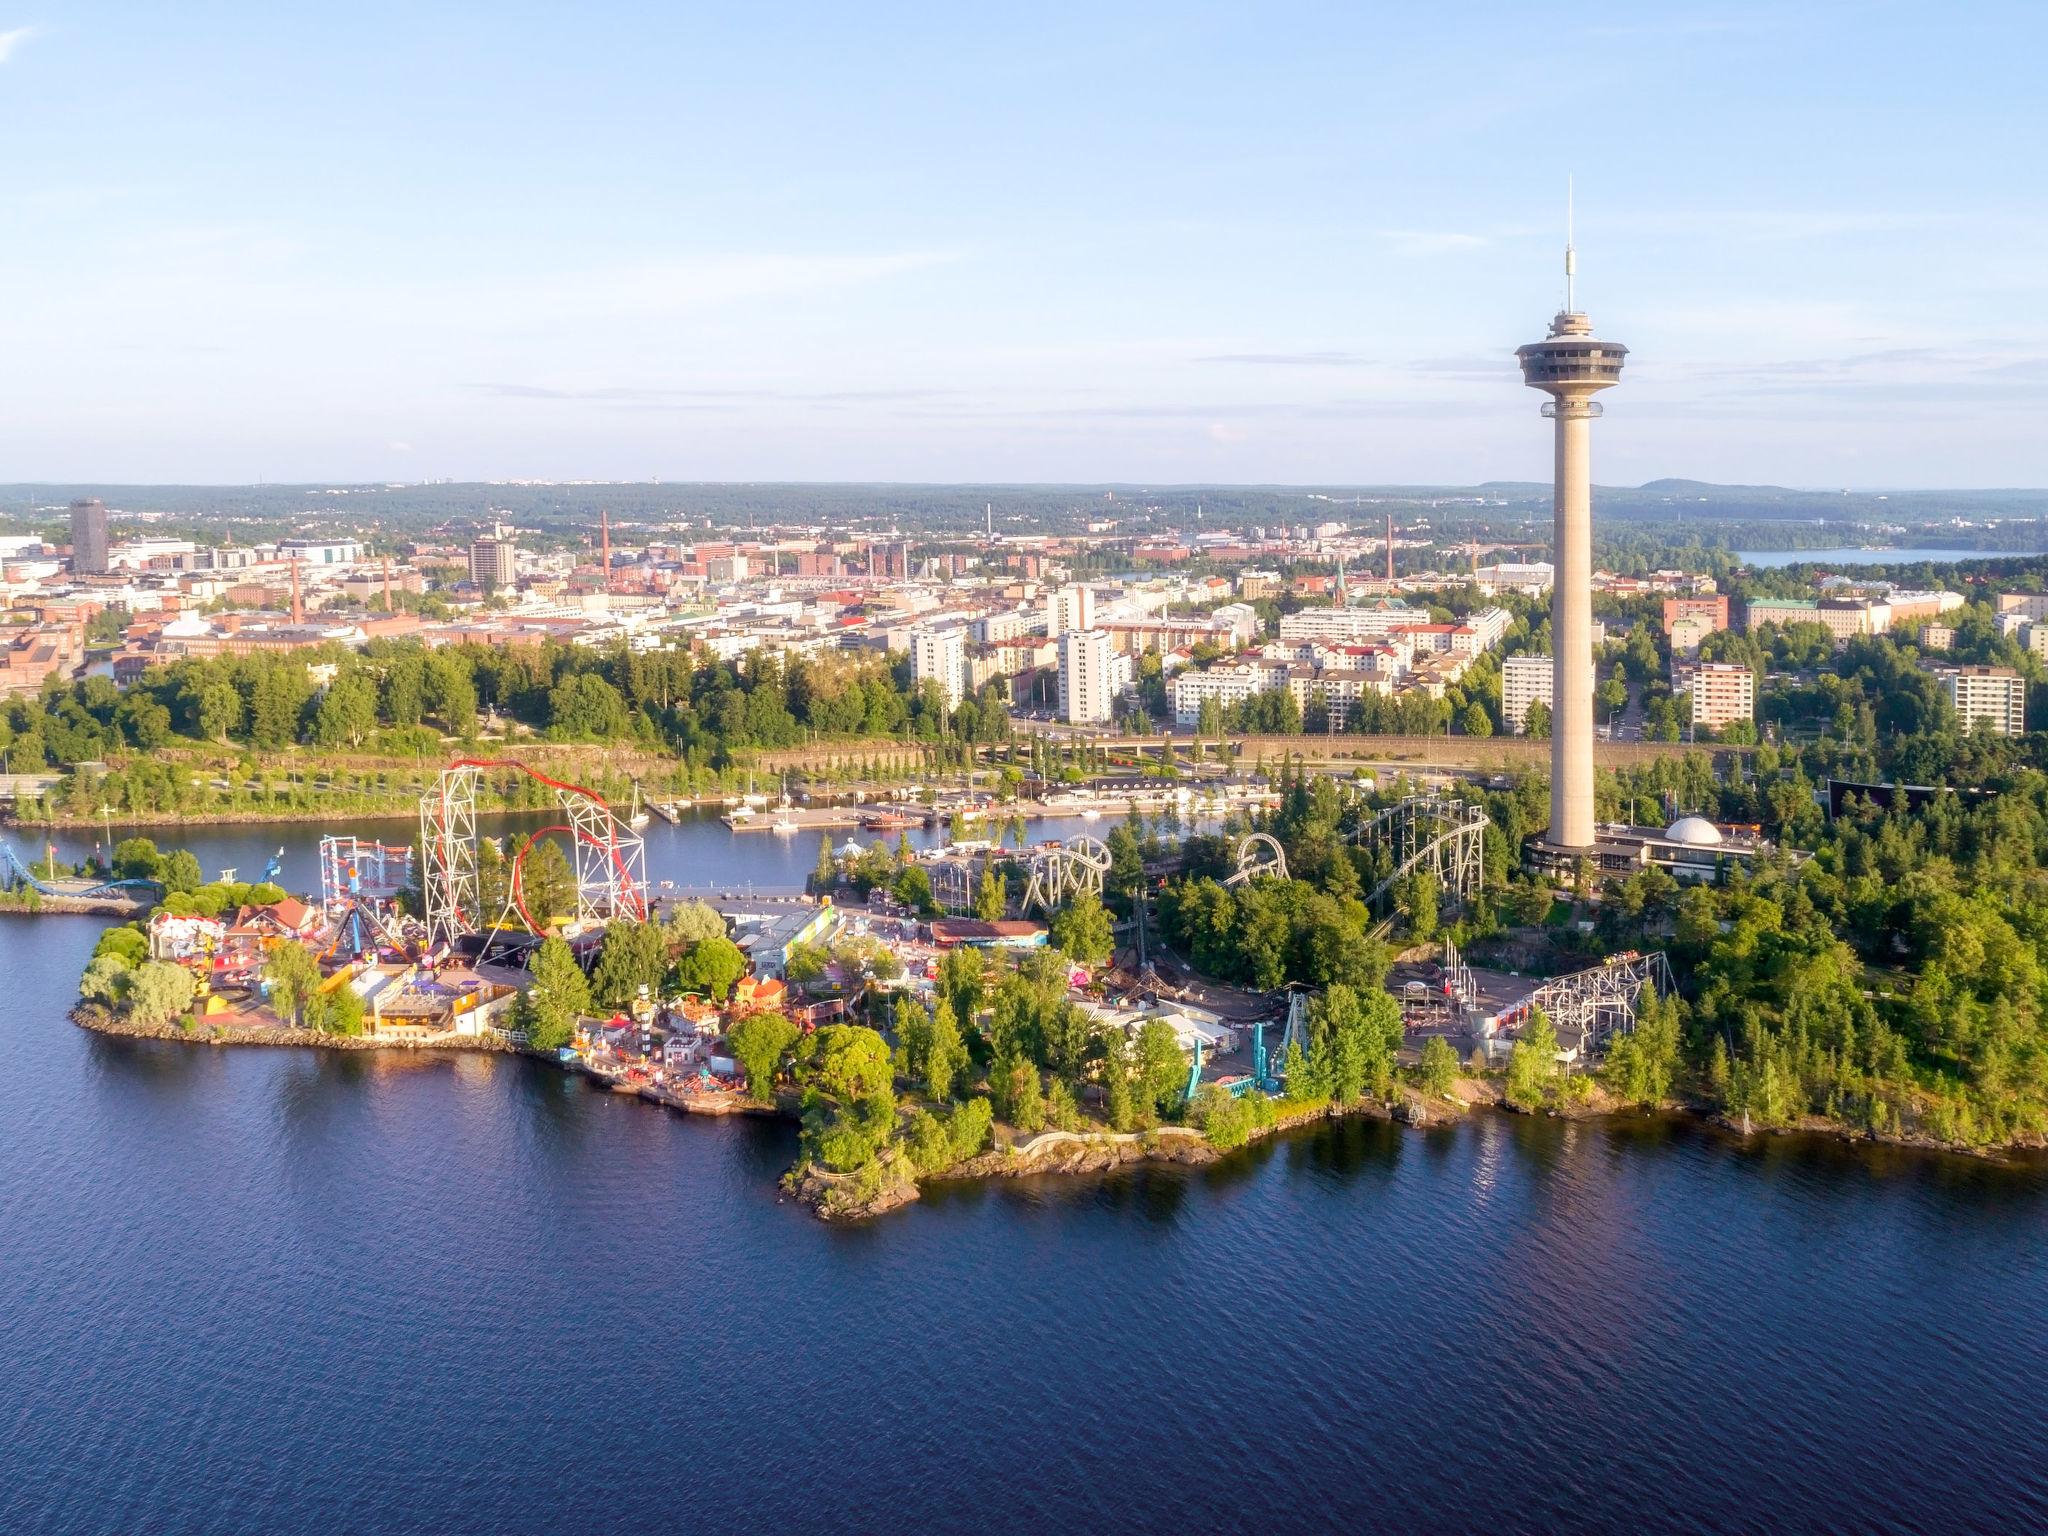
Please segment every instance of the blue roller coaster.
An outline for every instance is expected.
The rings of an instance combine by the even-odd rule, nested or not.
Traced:
[[[0,888],[11,890],[30,888],[45,896],[75,899],[114,897],[160,897],[163,888],[158,881],[143,879],[105,879],[94,877],[39,875],[30,864],[22,860],[9,841],[0,838]]]

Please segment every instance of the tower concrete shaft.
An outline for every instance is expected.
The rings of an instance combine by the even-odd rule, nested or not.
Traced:
[[[1554,420],[1554,568],[1552,610],[1553,666],[1551,822],[1545,841],[1562,848],[1590,848],[1594,841],[1593,742],[1593,668],[1591,652],[1591,507],[1590,424],[1602,411],[1592,395],[1618,382],[1626,347],[1595,339],[1586,315],[1569,311],[1556,315],[1548,339],[1517,349],[1527,384],[1553,396],[1543,413]]]

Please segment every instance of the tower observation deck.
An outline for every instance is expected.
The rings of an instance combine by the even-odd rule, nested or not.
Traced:
[[[1557,848],[1586,849],[1594,843],[1591,602],[1590,422],[1602,412],[1593,395],[1618,383],[1627,347],[1594,337],[1590,318],[1573,307],[1572,286],[1577,262],[1569,238],[1566,250],[1567,307],[1554,317],[1548,338],[1516,349],[1526,384],[1551,395],[1542,412],[1554,421],[1554,576],[1552,602],[1553,673],[1551,819],[1545,841]]]

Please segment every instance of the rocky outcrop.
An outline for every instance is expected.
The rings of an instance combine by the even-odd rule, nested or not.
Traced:
[[[210,1045],[311,1047],[332,1050],[442,1050],[511,1052],[517,1049],[490,1037],[457,1035],[424,1039],[379,1037],[374,1035],[345,1036],[283,1025],[233,1025],[186,1020],[158,1024],[137,1022],[114,1014],[95,1004],[80,1002],[70,1013],[74,1023],[98,1033],[129,1038],[165,1040],[197,1045]]]

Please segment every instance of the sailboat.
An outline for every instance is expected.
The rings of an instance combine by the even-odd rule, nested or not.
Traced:
[[[794,835],[800,828],[787,787],[786,776],[776,816],[772,824],[772,830],[779,835]]]
[[[650,824],[651,815],[641,804],[639,785],[636,780],[633,786],[633,796],[631,810],[626,820],[628,827],[635,831],[642,831]]]

